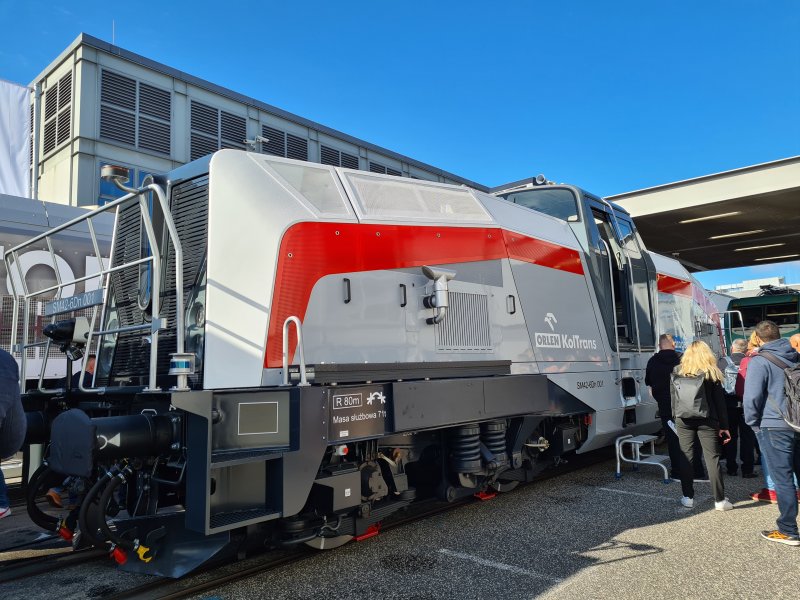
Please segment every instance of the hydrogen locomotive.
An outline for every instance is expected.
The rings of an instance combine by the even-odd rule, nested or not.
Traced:
[[[111,258],[100,263],[103,290],[63,297],[68,280],[33,290],[24,280],[14,287],[18,302],[50,292],[52,322],[34,335],[25,327],[21,345],[56,344],[71,359],[96,353],[97,369],[71,389],[40,389],[25,395],[30,443],[49,443],[46,461],[28,483],[28,509],[38,525],[104,548],[129,570],[177,577],[210,558],[256,546],[305,544],[323,550],[374,534],[384,519],[421,497],[438,496],[448,500],[509,490],[570,455],[610,445],[619,434],[657,431],[656,405],[643,383],[643,370],[661,332],[672,332],[681,345],[702,338],[720,350],[719,320],[711,300],[678,261],[648,252],[625,210],[575,187],[531,180],[514,183],[488,194],[468,188],[358,171],[226,149],[130,189],[120,168],[104,167],[102,175],[127,191],[126,196],[5,252],[7,265],[30,244],[46,242],[107,212],[116,212]],[[40,511],[36,501],[49,484],[65,478],[82,486],[80,506],[58,517]]]

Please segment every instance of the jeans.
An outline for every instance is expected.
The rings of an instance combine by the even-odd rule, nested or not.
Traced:
[[[672,429],[668,424],[670,418],[662,416],[661,418],[665,437],[667,442],[668,452],[671,463],[671,477],[676,479],[680,478],[680,469],[682,453],[677,434]],[[699,447],[695,449],[692,462],[693,471],[695,479],[705,479],[704,467],[702,463],[701,452]]]
[[[701,419],[686,420],[682,419],[676,419],[677,433],[682,453],[680,473],[683,496],[694,498],[693,477],[693,469],[689,459],[695,455],[698,439],[704,456],[715,502],[719,502],[725,499],[721,468],[720,466],[721,444],[717,429],[707,424],[707,420]]]
[[[771,476],[766,454],[762,450],[761,455],[761,466],[764,477],[765,485],[766,488],[771,491],[775,491],[775,484]],[[758,442],[760,448],[762,448],[765,442],[763,439],[762,432],[760,431],[754,434]],[[798,483],[797,474],[794,477],[794,482],[795,488],[800,489]]]
[[[7,490],[7,486],[1,467],[0,469],[0,508],[5,508],[9,507],[9,500]]]
[[[800,434],[789,429],[769,428],[761,428],[760,434],[762,456],[766,455],[778,500],[779,516],[776,522],[779,531],[785,535],[798,536],[797,516],[798,512],[798,502],[793,477],[800,474]]]

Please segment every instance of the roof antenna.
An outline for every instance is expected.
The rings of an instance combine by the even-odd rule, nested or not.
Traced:
[[[113,18],[112,21],[112,45],[115,45],[115,22]]]

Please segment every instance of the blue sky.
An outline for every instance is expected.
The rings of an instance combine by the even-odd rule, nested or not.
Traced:
[[[48,2],[0,0],[0,22],[10,24],[0,43],[0,78],[28,84],[82,31],[111,42],[113,19],[118,46],[490,186],[544,172],[549,179],[574,183],[604,196],[800,154],[800,3],[796,0],[677,0],[659,3],[636,0],[509,1],[494,3],[460,0],[385,2],[378,0],[279,2],[119,2],[96,1]],[[784,275],[791,282],[800,282],[800,262],[781,266],[768,265],[738,273],[701,274],[700,279],[707,286],[754,277]]]

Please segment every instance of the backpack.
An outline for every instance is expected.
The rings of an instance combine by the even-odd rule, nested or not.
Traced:
[[[775,409],[783,418],[786,423],[796,432],[800,432],[800,363],[791,365],[787,367],[785,363],[767,351],[762,351],[756,356],[762,356],[770,362],[782,369],[784,376],[784,394],[786,405],[786,411],[781,411],[780,408],[772,397],[768,397],[768,400],[772,402]]]
[[[726,365],[723,371],[723,377],[722,386],[725,394],[731,396],[736,394],[736,383],[739,372],[739,366],[728,356],[723,356],[724,360],[726,361]]]
[[[704,384],[705,378],[704,374],[693,376],[682,376],[672,372],[670,380],[670,390],[673,418],[691,419],[696,418],[709,418],[709,407]]]

